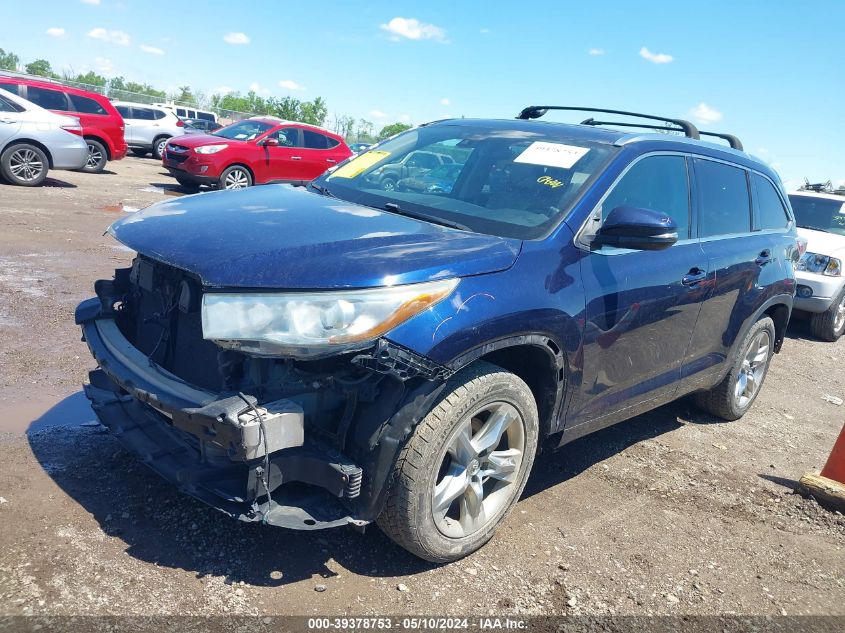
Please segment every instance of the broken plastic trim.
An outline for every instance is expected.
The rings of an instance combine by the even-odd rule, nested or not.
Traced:
[[[455,372],[451,369],[384,339],[379,339],[374,347],[369,353],[356,356],[352,359],[352,363],[374,372],[390,375],[402,381],[406,381],[417,377],[421,377],[427,380],[446,380]]]

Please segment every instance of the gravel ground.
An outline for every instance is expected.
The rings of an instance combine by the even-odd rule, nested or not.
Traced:
[[[845,614],[845,518],[791,492],[802,472],[822,467],[845,417],[845,407],[824,400],[826,395],[844,398],[845,338],[835,345],[812,340],[805,323],[795,322],[752,411],[739,422],[725,423],[699,412],[686,400],[667,406],[539,457],[522,500],[492,542],[476,554],[454,564],[436,567],[409,556],[372,526],[362,535],[350,529],[306,533],[239,523],[180,494],[132,458],[96,423],[79,389],[93,363],[72,321],[75,304],[92,294],[92,282],[131,260],[131,254],[102,233],[121,214],[181,193],[153,160],[126,158],[99,176],[59,171],[39,190],[0,185],[0,401],[3,411],[0,432],[0,615],[35,614],[544,614],[639,615],[662,614]]]

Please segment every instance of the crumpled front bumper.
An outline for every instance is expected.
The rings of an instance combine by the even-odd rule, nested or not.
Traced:
[[[98,282],[98,297],[79,304],[75,319],[82,328],[84,339],[101,368],[91,372],[85,390],[99,419],[126,448],[152,469],[181,490],[240,520],[259,521],[295,529],[318,529],[341,525],[366,523],[355,518],[354,508],[361,489],[362,469],[332,448],[305,437],[304,444],[270,452],[266,474],[259,435],[241,420],[252,409],[237,395],[216,394],[191,386],[151,362],[124,337],[109,313],[109,282]],[[270,504],[264,486],[266,479],[273,499]],[[260,407],[253,397],[246,395],[249,402]]]

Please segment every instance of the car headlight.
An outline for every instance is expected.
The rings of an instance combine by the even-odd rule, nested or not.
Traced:
[[[375,339],[410,318],[433,306],[451,294],[460,280],[454,279],[400,286],[347,291],[271,293],[205,293],[202,302],[202,323],[203,337],[225,348],[238,350],[257,355],[272,356],[294,353],[302,357],[317,357],[328,354],[365,348]]]
[[[799,261],[797,269],[803,271],[821,274],[829,276],[842,276],[842,261],[836,258],[806,251]]]
[[[214,144],[216,145],[211,145],[196,147],[194,151],[199,154],[213,154],[223,150],[227,148],[229,144]]]

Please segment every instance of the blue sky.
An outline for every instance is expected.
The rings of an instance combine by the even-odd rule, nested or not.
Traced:
[[[512,117],[525,105],[540,103],[589,105],[692,118],[701,128],[736,133],[750,151],[771,163],[790,187],[803,179],[845,181],[845,66],[845,1],[712,0],[708,2],[558,1],[507,2],[371,0],[363,3],[206,0],[194,3],[147,0],[0,0],[0,47],[16,52],[24,62],[45,56],[55,68],[116,74],[171,90],[185,83],[205,92],[256,89],[265,95],[326,98],[331,111],[365,118],[380,126],[398,120],[416,123],[449,116]]]

